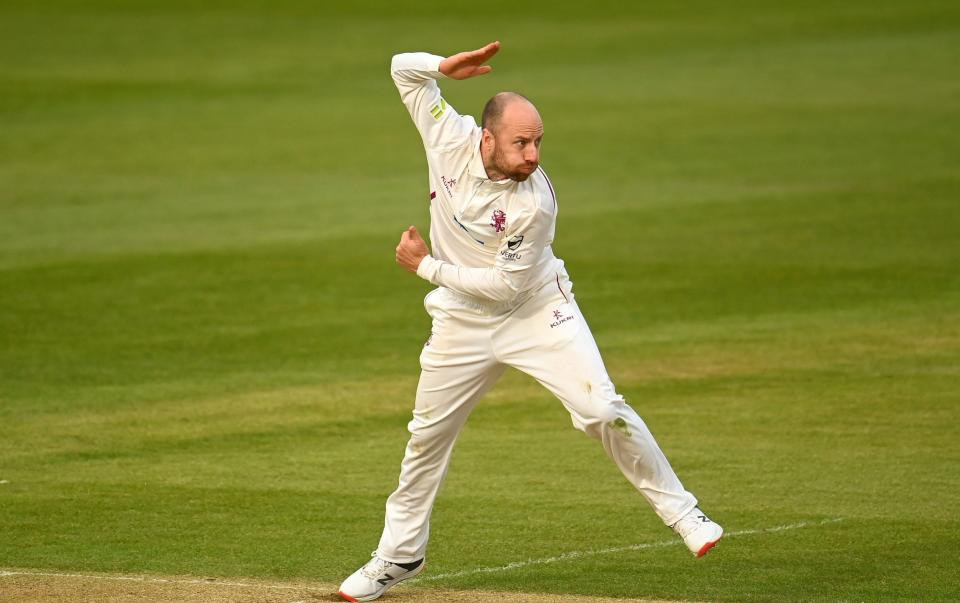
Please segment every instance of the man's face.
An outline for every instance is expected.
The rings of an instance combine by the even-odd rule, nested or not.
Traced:
[[[544,130],[539,114],[531,104],[518,100],[506,107],[494,131],[484,130],[484,138],[491,147],[489,166],[503,176],[519,182],[525,181],[539,166],[539,152]]]

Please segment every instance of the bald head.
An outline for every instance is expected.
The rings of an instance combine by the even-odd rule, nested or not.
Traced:
[[[483,110],[481,127],[497,133],[506,113],[508,118],[518,118],[527,121],[540,121],[540,116],[532,102],[524,96],[516,92],[506,91],[495,95],[488,101]]]
[[[535,106],[524,96],[514,92],[501,92],[489,100],[482,115],[482,127],[481,154],[488,176],[493,180],[508,178],[520,182],[526,180],[539,166],[539,150],[543,135],[543,123]]]

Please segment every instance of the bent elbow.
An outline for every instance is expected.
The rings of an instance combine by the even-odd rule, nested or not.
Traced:
[[[392,76],[394,74],[401,69],[399,64],[402,60],[402,54],[395,54],[391,59],[390,66],[390,70]]]
[[[520,288],[508,275],[498,269],[495,273],[496,279],[494,286],[491,289],[491,299],[495,302],[509,304],[517,300],[521,293]]]

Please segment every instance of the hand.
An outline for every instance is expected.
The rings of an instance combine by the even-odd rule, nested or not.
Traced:
[[[453,79],[460,80],[489,73],[493,68],[488,65],[483,65],[499,51],[500,45],[499,41],[495,41],[477,50],[458,53],[441,61],[438,71]]]
[[[411,226],[402,233],[400,242],[396,249],[396,262],[401,266],[410,272],[416,273],[417,269],[423,258],[429,255],[428,247],[414,226]]]

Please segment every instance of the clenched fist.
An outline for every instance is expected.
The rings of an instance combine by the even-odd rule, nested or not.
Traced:
[[[423,258],[430,254],[426,243],[422,238],[417,230],[414,226],[411,226],[401,234],[400,242],[396,248],[396,262],[401,266],[410,272],[416,273],[417,269]]]

